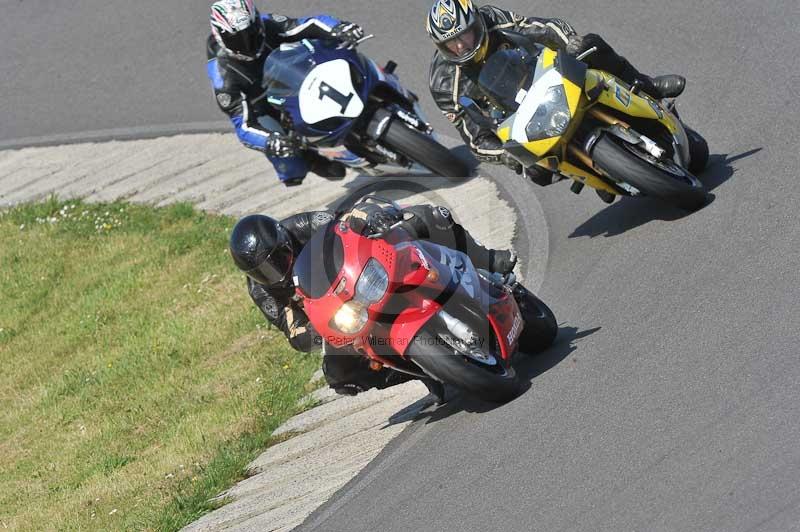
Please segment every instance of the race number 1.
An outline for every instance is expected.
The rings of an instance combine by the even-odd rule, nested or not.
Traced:
[[[340,92],[332,86],[323,81],[319,85],[319,99],[322,101],[327,97],[342,107],[340,113],[344,114],[350,102],[355,95],[353,92],[349,96]]]

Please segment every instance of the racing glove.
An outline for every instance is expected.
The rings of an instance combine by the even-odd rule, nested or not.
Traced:
[[[382,208],[379,208],[370,213],[367,218],[367,226],[376,233],[386,233],[392,226],[403,218],[402,214],[396,209],[392,207],[386,207]]]
[[[303,149],[303,139],[293,134],[286,134],[275,132],[270,133],[266,144],[265,151],[268,156],[282,158],[298,156]]]
[[[332,28],[331,37],[342,42],[345,48],[351,49],[355,47],[359,40],[365,36],[365,32],[359,25],[344,21]]]

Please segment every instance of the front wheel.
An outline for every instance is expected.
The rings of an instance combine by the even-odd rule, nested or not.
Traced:
[[[706,140],[697,132],[688,126],[684,126],[689,141],[690,157],[689,169],[692,173],[697,174],[701,173],[707,167],[709,159],[709,148]]]
[[[680,208],[693,211],[703,206],[707,200],[707,194],[701,182],[692,174],[669,159],[657,159],[638,145],[631,144],[609,134],[605,134],[596,143],[591,154],[595,164],[611,176],[633,186],[645,195],[661,199]]]
[[[527,354],[539,353],[552,345],[558,333],[558,327],[556,317],[550,308],[536,296],[523,287],[519,286],[517,300],[525,323],[519,342],[520,351]]]
[[[386,146],[409,159],[417,162],[441,176],[453,181],[459,181],[469,176],[469,168],[463,161],[451,153],[449,149],[439,143],[432,137],[412,128],[400,120],[393,120],[389,125],[383,139]]]
[[[475,352],[476,347],[469,349],[450,338],[447,333],[438,331],[434,323],[422,328],[406,351],[406,356],[426,373],[441,382],[455,386],[488,401],[502,403],[514,399],[519,391],[519,381],[514,369],[500,357],[494,348],[495,341],[493,337],[480,345],[480,352]]]

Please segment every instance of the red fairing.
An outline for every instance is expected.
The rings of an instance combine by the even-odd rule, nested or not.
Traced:
[[[352,230],[344,223],[338,223],[333,230],[340,237],[343,247],[343,264],[335,279],[322,297],[311,299],[298,288],[298,293],[303,299],[304,309],[315,328],[329,344],[339,347],[351,344],[371,358],[391,366],[381,355],[387,347],[399,355],[405,355],[407,349],[422,327],[443,308],[435,299],[438,294],[442,294],[452,274],[446,265],[432,258],[420,243],[413,243],[405,233],[392,234],[392,243],[382,239],[370,239]],[[377,260],[388,274],[388,287],[382,299],[367,306],[368,320],[362,329],[354,334],[343,333],[333,326],[334,317],[345,303],[354,299],[357,282],[370,260]],[[499,300],[487,296],[484,290],[483,304],[500,346],[501,356],[507,361],[515,351],[524,324],[518,307],[513,297],[506,291]],[[373,341],[383,347],[379,350],[372,346]]]
[[[512,354],[516,351],[518,341],[524,327],[524,321],[516,301],[511,295],[507,294],[503,298],[498,300],[489,307],[489,320],[499,341],[502,356],[505,360],[509,360]]]
[[[421,328],[438,312],[441,306],[433,301],[427,300],[425,305],[421,307],[411,307],[401,312],[395,321],[391,329],[391,337],[394,343],[393,346],[399,354],[404,355],[408,347]]]
[[[344,265],[325,295],[317,299],[307,298],[298,288],[298,294],[304,298],[304,309],[310,320],[322,337],[329,343],[338,347],[351,344],[368,346],[371,332],[376,321],[380,319],[387,304],[398,292],[403,292],[411,307],[425,305],[425,310],[410,308],[402,312],[395,320],[395,324],[408,319],[411,323],[397,330],[399,336],[395,336],[393,327],[391,345],[401,354],[405,352],[408,343],[436,310],[414,295],[412,287],[427,285],[428,270],[424,266],[424,257],[411,242],[403,242],[393,245],[381,239],[369,239],[350,229],[344,224],[338,224],[334,230],[341,239],[344,249]],[[369,320],[362,330],[352,335],[345,334],[333,327],[333,317],[344,303],[354,298],[356,284],[370,259],[376,259],[387,272],[389,284],[386,294],[382,299],[368,307]]]

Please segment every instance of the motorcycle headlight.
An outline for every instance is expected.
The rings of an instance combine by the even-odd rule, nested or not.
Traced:
[[[530,121],[526,127],[526,135],[529,142],[563,135],[567,128],[571,119],[571,116],[565,93],[562,85],[557,85],[549,88],[545,95],[543,102],[539,105]]]
[[[362,303],[352,300],[345,303],[336,313],[334,317],[334,324],[337,329],[346,334],[354,334],[361,330],[366,324],[368,320],[368,314],[367,309]]]
[[[384,267],[376,259],[370,259],[367,264],[357,282],[355,290],[355,299],[362,302],[369,304],[377,302],[381,300],[385,294],[389,283],[388,275]]]

